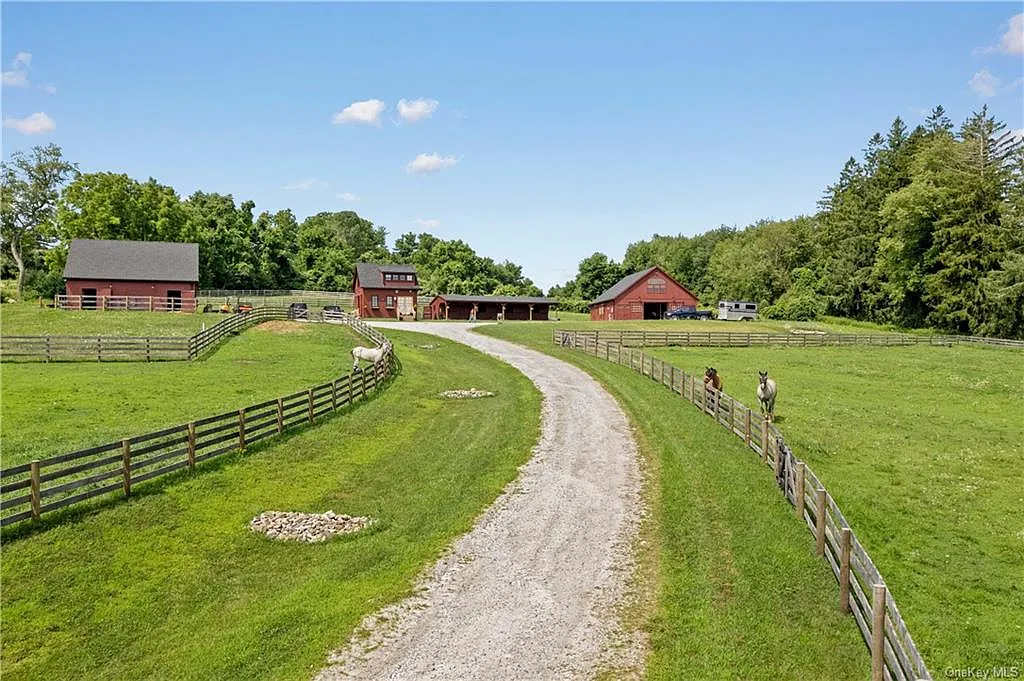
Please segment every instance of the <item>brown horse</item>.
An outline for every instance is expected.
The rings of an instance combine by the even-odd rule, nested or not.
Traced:
[[[705,372],[704,383],[705,387],[709,385],[717,391],[722,391],[722,379],[718,374],[716,369],[712,367],[707,367]]]

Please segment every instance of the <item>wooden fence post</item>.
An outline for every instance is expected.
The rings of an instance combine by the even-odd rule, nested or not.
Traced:
[[[669,386],[670,390],[674,392],[675,381],[676,371],[674,365],[670,365],[669,377],[670,381]]]
[[[308,400],[308,419],[309,423],[312,423],[314,419],[314,396],[313,389],[311,388],[307,390]]]
[[[872,681],[883,681],[884,675],[884,637],[886,602],[886,594],[887,590],[885,584],[874,584],[873,589],[871,640],[872,668]]]
[[[804,495],[805,471],[805,466],[804,462],[797,462],[794,467],[795,475],[794,489],[795,505],[795,514],[798,520],[803,521],[805,493]]]
[[[30,465],[30,489],[31,511],[33,521],[38,521],[41,514],[40,474],[40,464],[39,460],[33,460]]]
[[[146,360],[147,362],[151,361],[151,359],[150,338],[146,337]]]
[[[749,407],[745,408],[744,423],[744,440],[745,444],[749,447],[751,443],[751,411]]]
[[[194,422],[189,422],[188,427],[187,450],[187,463],[190,470],[194,471],[195,467],[196,428]]]
[[[841,549],[839,581],[840,591],[840,610],[845,613],[850,613],[850,608],[849,598],[850,592],[850,565],[852,545],[852,533],[849,527],[840,529],[840,543]]]
[[[245,427],[245,409],[241,407],[238,411],[239,444],[239,450],[246,448]]]
[[[122,479],[123,492],[126,497],[130,495],[131,482],[130,469],[130,442],[127,438],[122,441]]]
[[[825,544],[826,537],[825,533],[826,527],[826,518],[825,514],[826,504],[826,490],[819,486],[816,490],[815,502],[816,518],[816,552],[818,556],[824,556]]]
[[[50,336],[45,336],[45,345],[46,361],[48,364],[51,360],[51,340]]]
[[[331,381],[331,397],[332,411],[337,411],[337,400],[336,379]]]
[[[102,361],[102,337],[98,335],[97,340],[97,361]]]
[[[283,417],[283,398],[277,398],[277,414],[276,412],[277,430],[278,434],[282,433],[284,429]]]

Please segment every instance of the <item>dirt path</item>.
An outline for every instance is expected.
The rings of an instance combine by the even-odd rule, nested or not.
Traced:
[[[343,679],[545,680],[589,678],[602,669],[616,669],[615,678],[635,676],[643,666],[644,647],[640,635],[621,630],[614,608],[621,602],[634,567],[631,548],[643,512],[637,451],[626,417],[608,393],[586,373],[562,361],[516,345],[470,332],[471,324],[378,324],[373,325],[433,334],[460,342],[505,360],[528,376],[544,395],[541,436],[530,461],[521,468],[519,476],[438,563],[423,576],[417,595],[368,617],[346,647],[330,656],[331,665],[315,676],[316,681]],[[484,385],[452,385],[456,388],[489,389]]]

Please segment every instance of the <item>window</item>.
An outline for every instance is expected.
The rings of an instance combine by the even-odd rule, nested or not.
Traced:
[[[372,295],[371,298],[371,306],[374,310],[379,308],[379,299],[377,295]]]
[[[390,309],[394,308],[395,303],[395,299],[394,297],[390,295],[386,297],[386,309]]]
[[[648,280],[648,284],[647,289],[648,293],[657,294],[657,293],[664,294],[666,291],[666,280],[659,277],[655,277]]]
[[[631,304],[631,310],[633,313],[637,313],[642,312],[642,304],[639,302],[635,302]]]

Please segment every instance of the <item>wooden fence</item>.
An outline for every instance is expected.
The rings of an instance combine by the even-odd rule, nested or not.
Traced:
[[[1024,341],[986,337],[897,334],[835,334],[706,331],[660,331],[641,329],[590,329],[586,330],[558,330],[580,338],[632,347],[680,346],[707,347],[795,346],[804,347],[841,346],[888,346],[929,345],[947,346],[963,344],[975,344],[1024,349]]]
[[[725,393],[705,386],[702,377],[693,375],[623,344],[598,338],[589,333],[555,330],[552,338],[556,345],[572,348],[630,368],[664,385],[743,440],[758,456],[762,464],[772,469],[786,499],[793,505],[796,518],[807,525],[815,539],[817,554],[827,561],[839,584],[839,608],[852,614],[871,652],[873,681],[931,681],[931,676],[881,575],[839,508],[820,480],[806,464],[797,458],[785,443],[780,431],[760,414]]]
[[[265,321],[288,318],[288,310],[284,307],[260,307],[248,312],[234,314],[191,337],[152,337],[54,336],[0,336],[0,359],[7,361],[19,360],[26,361],[145,361],[197,359],[230,337],[249,327]]]
[[[65,360],[127,361],[136,360],[152,361],[189,359],[189,339],[182,337],[145,337],[59,336],[6,336],[0,337],[0,356],[5,361],[43,361],[47,362]]]
[[[197,308],[197,301],[193,298],[182,298],[147,296],[99,296],[67,295],[59,294],[54,297],[54,303],[56,308],[67,310],[133,311],[195,312]]]
[[[232,411],[145,434],[0,470],[0,527],[27,520],[38,521],[42,515],[98,496],[118,492],[130,497],[133,485],[186,468],[194,471],[196,464],[226,453],[244,450],[247,446],[305,424],[353,402],[377,388],[394,372],[397,362],[392,351],[381,362],[366,370],[352,373],[302,391]],[[379,332],[346,315],[338,319],[379,344],[386,340]]]

